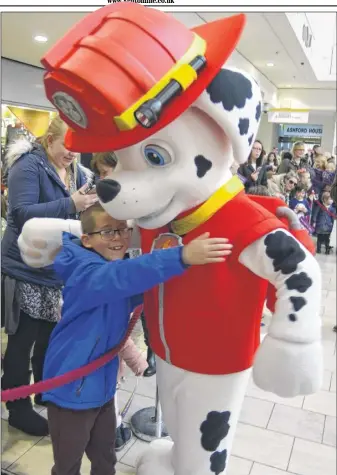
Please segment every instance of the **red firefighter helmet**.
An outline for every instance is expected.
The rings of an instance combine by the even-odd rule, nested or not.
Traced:
[[[152,135],[173,121],[193,103],[217,74],[234,49],[239,39],[245,23],[245,16],[241,14],[202,25],[190,30],[172,16],[157,10],[134,3],[119,3],[106,6],[90,14],[71,29],[41,60],[47,71],[44,80],[47,97],[56,107],[69,128],[66,138],[66,148],[78,152],[95,152],[116,150],[133,145]]]

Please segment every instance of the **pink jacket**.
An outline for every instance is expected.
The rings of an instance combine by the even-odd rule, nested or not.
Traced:
[[[131,337],[127,340],[125,345],[119,353],[120,362],[118,380],[123,376],[125,368],[125,364],[132,370],[135,375],[139,376],[143,374],[145,370],[148,366],[147,362],[138,349]]]

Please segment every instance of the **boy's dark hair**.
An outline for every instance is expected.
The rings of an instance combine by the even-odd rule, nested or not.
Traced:
[[[99,171],[98,166],[101,164],[110,167],[114,169],[116,167],[117,163],[117,158],[113,152],[103,152],[101,153],[94,153],[91,162],[91,168],[95,174],[99,174]]]
[[[295,188],[295,193],[297,193],[301,192],[306,191],[305,185],[304,187],[302,184],[298,184]]]
[[[267,187],[263,185],[257,185],[251,187],[247,190],[247,194],[253,195],[266,196],[271,196],[269,191]]]
[[[99,214],[100,213],[106,213],[106,212],[99,202],[94,204],[81,213],[80,217],[82,228],[82,232],[83,234],[87,234],[91,233],[95,231],[96,222],[95,215]]]
[[[292,160],[293,157],[292,153],[291,153],[287,151],[286,151],[283,153],[282,160],[289,159],[287,160]]]

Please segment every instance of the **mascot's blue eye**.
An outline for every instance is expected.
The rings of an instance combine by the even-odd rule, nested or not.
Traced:
[[[155,167],[162,167],[172,162],[172,159],[169,153],[163,148],[159,146],[155,145],[149,145],[144,148],[144,153],[146,161],[152,166]]]

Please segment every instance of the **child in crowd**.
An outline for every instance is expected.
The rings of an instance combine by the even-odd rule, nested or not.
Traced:
[[[305,189],[303,185],[298,185],[295,189],[295,197],[290,199],[289,206],[298,216],[299,218],[308,216],[311,212],[311,208],[309,202],[306,198],[306,193]]]
[[[322,179],[323,183],[326,187],[326,185],[331,186],[334,180],[336,172],[336,166],[334,162],[329,162],[326,164],[326,168],[324,172],[323,170]]]
[[[128,248],[131,231],[126,222],[111,218],[97,202],[81,214],[81,221],[83,234],[79,243],[71,235],[64,233],[63,245],[55,260],[54,268],[64,282],[62,318],[52,333],[44,364],[44,379],[52,378],[89,363],[120,343],[127,330],[130,314],[136,306],[142,302],[142,292],[185,272],[189,266],[221,262],[231,253],[231,246],[225,238],[209,238],[208,232],[184,246],[161,250],[132,259],[123,259]],[[116,421],[114,402],[119,362],[116,357],[111,362],[82,379],[44,393],[42,399],[48,403],[48,419],[55,463],[52,471],[52,475],[79,475],[84,452],[91,462],[91,473],[97,475],[115,475],[116,457],[115,453]]]
[[[336,218],[336,208],[329,192],[322,192],[321,202],[313,211],[313,226],[315,229],[317,236],[317,253],[321,253],[322,243],[325,247],[325,254],[329,254],[333,248],[330,244],[330,237],[333,229],[334,221]]]
[[[102,179],[106,178],[109,174],[113,172],[117,164],[117,158],[113,152],[106,152],[102,153],[97,153],[93,154],[93,157],[90,164],[93,171],[97,178]]]

